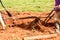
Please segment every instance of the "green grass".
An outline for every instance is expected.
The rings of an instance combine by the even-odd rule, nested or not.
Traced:
[[[40,12],[49,11],[53,9],[54,5],[54,0],[2,0],[3,3],[5,7],[9,10],[10,10],[23,11],[27,11]],[[2,6],[0,4],[0,10],[3,10]]]

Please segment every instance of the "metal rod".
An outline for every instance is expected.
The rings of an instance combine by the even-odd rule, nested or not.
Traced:
[[[10,18],[12,16],[7,9],[6,9],[1,0],[0,1],[0,2],[2,6],[7,13]]]
[[[45,20],[44,19],[44,23],[50,16],[54,10],[54,8],[49,14]]]

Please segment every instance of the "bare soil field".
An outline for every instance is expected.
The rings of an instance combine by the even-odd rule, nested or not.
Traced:
[[[41,24],[38,23],[41,19],[43,22],[45,18],[40,18],[40,20],[38,21],[36,21],[36,23],[31,23],[36,19],[31,17],[34,17],[32,16],[37,17],[45,17],[49,14],[46,12],[41,12],[43,13],[37,12],[33,13],[35,12],[21,12],[9,11],[11,14],[13,18],[14,16],[14,19],[10,18],[9,17],[5,11],[1,11],[6,24],[7,25],[5,30],[2,30],[2,26],[0,24],[0,40],[24,40],[25,37],[41,36],[48,35],[49,35],[55,32],[55,30],[54,32],[55,27],[53,23],[54,22],[53,18],[49,20],[48,24],[44,25],[40,23]],[[60,34],[55,35],[57,36],[52,35],[55,37],[44,38],[38,39],[34,39],[37,40],[60,40]],[[31,18],[26,18],[26,17],[30,17]],[[20,18],[20,19],[19,20],[19,18]],[[33,27],[34,27],[34,28],[33,29]],[[31,40],[32,40],[32,39],[31,38]]]

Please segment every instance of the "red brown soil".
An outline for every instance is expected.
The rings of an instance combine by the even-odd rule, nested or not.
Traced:
[[[45,26],[41,24],[40,23],[39,29],[41,30],[33,30],[29,28],[28,29],[25,27],[29,27],[25,25],[27,25],[35,19],[21,19],[15,20],[17,19],[14,20],[10,18],[11,19],[7,19],[8,16],[6,12],[4,11],[2,11],[3,16],[6,23],[7,24],[5,25],[10,25],[10,27],[7,26],[6,28],[6,30],[1,30],[2,28],[2,26],[0,26],[0,40],[21,40],[25,37],[34,36],[41,35],[52,34],[50,33],[54,32],[54,28],[55,28],[53,24],[53,18],[50,20],[49,21],[50,24]],[[14,17],[18,18],[22,18],[30,16],[37,16],[35,17],[43,16],[41,17],[45,16],[46,17],[48,13],[44,12],[40,13],[41,12],[34,12],[36,13],[32,12],[21,12],[9,11],[12,15]],[[57,36],[52,38],[40,39],[41,40],[60,40],[60,35]],[[12,26],[13,22],[15,23],[15,26]],[[45,20],[43,19],[41,18],[41,20]],[[36,27],[38,27],[37,25]],[[17,26],[16,27],[16,25],[17,25]]]

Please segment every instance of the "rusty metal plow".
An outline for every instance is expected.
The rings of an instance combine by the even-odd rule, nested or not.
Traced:
[[[53,12],[49,13],[47,17],[42,17],[38,16],[40,17],[34,16],[30,16],[21,18],[9,17],[5,18],[5,20],[10,19],[16,20],[25,19],[33,19],[33,18],[35,19],[31,22],[30,22],[28,26],[34,26],[31,28],[34,28],[38,23],[38,25],[42,24],[43,25],[47,23],[47,22],[55,15],[51,13]],[[45,18],[44,22],[43,20],[42,22],[41,18]]]

